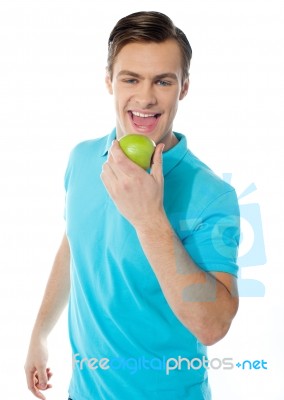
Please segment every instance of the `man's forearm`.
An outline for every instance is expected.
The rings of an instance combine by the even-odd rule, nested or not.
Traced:
[[[67,303],[70,291],[70,253],[68,241],[65,234],[56,255],[41,304],[32,333],[32,340],[43,337],[46,338],[56,323]]]
[[[229,287],[230,283],[226,286],[210,273],[206,273],[196,265],[185,250],[182,244],[175,234],[165,215],[161,215],[156,221],[152,221],[151,225],[140,227],[137,231],[140,242],[145,254],[155,273],[163,291],[164,295],[173,311],[183,324],[203,343],[209,345],[214,343],[221,339],[226,333],[237,310],[238,304],[235,287]]]

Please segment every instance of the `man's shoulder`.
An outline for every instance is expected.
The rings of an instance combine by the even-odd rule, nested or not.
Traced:
[[[109,133],[108,135],[102,136],[97,138],[84,140],[78,143],[72,148],[71,153],[73,155],[78,156],[82,155],[85,156],[89,153],[103,155],[109,137]]]
[[[182,161],[181,166],[184,173],[180,175],[189,181],[189,178],[197,190],[198,187],[202,192],[206,191],[207,195],[211,194],[217,196],[222,194],[228,192],[234,191],[235,189],[219,175],[206,163],[199,158],[188,149],[187,150],[186,154]]]
[[[113,133],[111,133],[100,137],[84,140],[78,143],[72,147],[69,156],[69,166],[80,165],[90,162],[94,163],[97,160],[100,164],[103,159],[103,156],[107,154],[107,151],[111,143],[113,137]]]
[[[218,216],[229,216],[233,218],[239,215],[239,210],[237,194],[235,189],[231,184],[227,182],[205,163],[197,157],[188,149],[177,169],[180,169],[175,176],[174,181],[178,181],[179,190],[175,190],[179,195],[177,202],[180,208],[185,210],[185,214],[190,216],[188,219],[186,216],[186,225],[182,228],[191,232],[194,226],[198,225],[201,219],[214,218]]]

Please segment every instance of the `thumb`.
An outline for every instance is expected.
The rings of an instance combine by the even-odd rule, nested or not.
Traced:
[[[161,143],[157,145],[153,156],[151,168],[151,175],[157,178],[162,175],[162,153],[165,146],[165,144]]]
[[[47,387],[48,379],[46,370],[43,368],[39,368],[37,372],[38,374],[38,385],[37,385],[39,389],[46,389]]]

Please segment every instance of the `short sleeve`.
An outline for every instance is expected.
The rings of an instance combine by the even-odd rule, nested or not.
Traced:
[[[66,206],[67,202],[66,202],[68,190],[70,177],[72,168],[72,162],[74,150],[72,150],[69,156],[69,158],[67,164],[67,165],[64,176],[64,180],[65,196],[64,216],[65,221],[66,219]]]
[[[200,215],[189,235],[183,239],[183,244],[188,253],[198,266],[204,270],[211,272],[227,272],[237,277],[238,273],[238,267],[237,262],[239,241],[240,237],[240,218],[239,207],[237,197],[234,189],[221,195],[207,206]]]

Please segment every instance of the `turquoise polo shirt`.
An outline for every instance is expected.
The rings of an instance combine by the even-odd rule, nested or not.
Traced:
[[[80,143],[71,152],[65,176],[66,200],[65,216],[66,229],[71,251],[71,288],[69,306],[69,329],[73,358],[73,370],[68,394],[74,400],[169,400],[177,399],[210,400],[211,396],[208,382],[206,348],[178,319],[165,299],[158,281],[142,249],[134,228],[119,212],[106,190],[100,178],[102,167],[107,158],[107,152],[116,134],[115,129],[110,135]],[[179,143],[163,154],[164,194],[164,207],[171,225],[187,251],[199,267],[207,271],[221,271],[237,276],[238,267],[236,263],[239,234],[239,210],[235,190],[219,178],[202,162],[188,150],[186,137],[179,133],[175,133]]]

